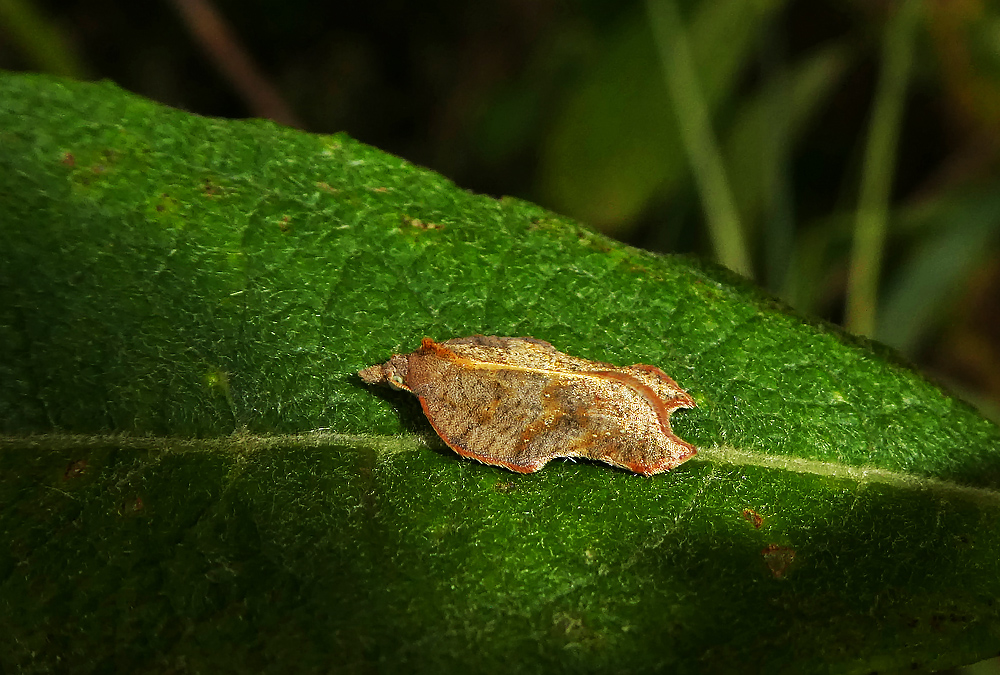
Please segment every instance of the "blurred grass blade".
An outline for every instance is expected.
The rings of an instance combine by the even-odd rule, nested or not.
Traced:
[[[878,287],[896,157],[896,148],[900,131],[903,108],[913,57],[915,34],[921,17],[922,0],[902,0],[898,9],[887,25],[883,43],[882,66],[876,91],[866,148],[856,219],[853,249],[848,275],[845,324],[848,330],[860,335],[871,335],[875,329]]]
[[[759,222],[763,217],[768,221],[782,218],[782,191],[788,189],[786,175],[790,170],[789,150],[799,138],[814,113],[819,110],[844,73],[848,54],[844,46],[839,44],[822,48],[787,67],[787,73],[779,73],[764,83],[754,97],[747,100],[737,113],[725,142],[725,156],[734,196],[749,240],[755,239],[750,233],[760,231]],[[783,293],[787,290],[783,281],[791,259],[790,243],[781,243],[785,236],[769,232],[764,242],[768,260],[768,282],[775,291]]]
[[[646,4],[666,84],[677,121],[682,143],[699,191],[716,257],[723,265],[748,277],[753,277],[752,265],[718,145],[712,126],[712,117],[698,81],[685,27],[674,0],[647,0]]]
[[[762,32],[759,50],[762,76],[772,83],[775,93],[767,107],[766,123],[762,131],[763,150],[759,167],[765,185],[761,249],[763,249],[763,284],[774,292],[782,292],[785,286],[793,252],[795,225],[794,191],[791,176],[792,139],[791,122],[793,96],[784,25],[780,14],[767,23]],[[744,234],[748,240],[755,241],[751,226],[744,215]],[[733,176],[732,164],[727,164]]]
[[[630,226],[655,195],[671,194],[689,173],[671,107],[648,18],[639,4],[604,39],[593,65],[581,75],[580,82],[555,117],[540,154],[539,183],[549,205],[609,232],[619,232]],[[695,6],[687,28],[698,80],[708,108],[713,112],[731,97],[734,85],[756,43],[758,27],[786,0],[766,0],[750,3],[743,0],[720,0]]]
[[[920,346],[921,339],[947,314],[947,305],[962,285],[990,254],[1000,229],[1000,196],[995,187],[990,193],[979,193],[942,205],[928,221],[922,224],[921,230],[930,234],[921,238],[918,245],[886,288],[880,311],[876,338],[910,355]]]
[[[853,213],[840,211],[812,221],[797,232],[784,299],[799,311],[810,316],[825,315],[840,298],[842,290],[842,276],[837,274],[849,250],[853,223]]]
[[[22,53],[27,63],[37,70],[46,73],[82,78],[86,76],[86,69],[70,43],[57,25],[50,21],[43,11],[37,8],[32,0],[0,0],[0,39],[6,36]]]

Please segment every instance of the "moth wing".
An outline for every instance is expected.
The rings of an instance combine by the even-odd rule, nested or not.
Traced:
[[[419,399],[425,414],[435,430],[445,443],[459,454],[489,464],[503,466],[518,472],[535,472],[549,460],[531,452],[530,444],[523,443],[525,432],[543,413],[540,403],[544,379],[518,370],[499,368],[480,368],[456,363],[450,360],[432,355],[411,363],[407,383]]]

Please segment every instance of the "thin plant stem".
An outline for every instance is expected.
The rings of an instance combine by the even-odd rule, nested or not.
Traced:
[[[725,171],[724,163],[711,124],[710,113],[699,83],[686,32],[675,0],[647,0],[646,4],[652,30],[661,62],[665,83],[670,94],[684,149],[691,167],[699,192],[716,256],[722,264],[748,277],[752,276],[752,269],[738,214]]]
[[[882,62],[869,129],[861,182],[852,254],[848,276],[845,326],[856,334],[870,336],[875,330],[880,270],[887,228],[892,183],[896,162],[896,153],[906,92],[912,65],[915,35],[921,14],[922,0],[904,0],[887,26],[883,43]]]
[[[792,97],[791,73],[787,63],[784,26],[779,15],[768,20],[760,36],[759,50],[761,71],[766,78],[775,82],[775,94],[766,107],[763,139],[763,153],[760,171],[763,177],[764,190],[763,263],[764,280],[769,290],[787,298],[789,273],[792,264],[795,232],[794,225],[794,198],[790,172],[791,157]]]
[[[282,97],[279,91],[264,75],[225,18],[209,0],[171,0],[188,29],[216,68],[238,93],[254,115],[267,118],[291,127],[303,128],[303,124]]]

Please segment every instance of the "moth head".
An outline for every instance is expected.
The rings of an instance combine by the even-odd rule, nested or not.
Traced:
[[[382,365],[385,381],[394,389],[410,392],[406,384],[406,377],[408,369],[408,358],[404,355],[393,355],[391,359]]]
[[[408,369],[408,358],[404,355],[394,355],[390,360],[384,363],[364,369],[357,374],[368,384],[387,384],[392,388],[409,392],[410,390],[406,385],[406,377]]]

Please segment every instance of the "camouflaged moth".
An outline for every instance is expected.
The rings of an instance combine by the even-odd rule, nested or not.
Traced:
[[[697,453],[695,447],[679,438],[671,431],[670,416],[675,409],[696,407],[693,398],[660,369],[646,364],[621,367],[570,356],[537,339],[475,335],[437,343],[426,337],[417,351],[403,355],[393,355],[387,362],[359,371],[359,376],[368,384],[386,384],[417,396],[431,425],[448,446],[463,456],[524,473],[535,472],[555,457],[593,459],[649,476],[674,468]]]

